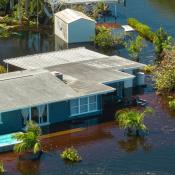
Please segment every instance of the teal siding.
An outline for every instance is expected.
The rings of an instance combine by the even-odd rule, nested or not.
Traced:
[[[68,120],[70,120],[74,118],[79,118],[91,116],[98,115],[102,113],[102,105],[101,101],[102,97],[100,96],[98,96],[98,107],[99,111],[86,114],[78,115],[79,116],[70,117],[70,101],[66,101],[60,102],[49,104],[49,122],[52,123],[62,122]]]
[[[20,110],[15,110],[17,111],[5,112],[1,114],[2,118],[2,120],[3,124],[0,124],[0,134],[3,134],[13,132],[20,131],[22,128],[22,119]]]
[[[69,119],[70,113],[70,107],[69,103],[70,105],[69,101],[62,101],[64,102],[60,102],[49,104],[49,122],[51,123],[55,123],[64,121]]]

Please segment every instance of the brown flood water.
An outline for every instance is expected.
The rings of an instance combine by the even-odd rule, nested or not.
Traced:
[[[12,153],[1,154],[0,157],[4,162],[8,175],[92,175],[96,174],[101,175],[123,175],[127,174],[136,175],[148,174],[157,175],[175,175],[175,168],[174,164],[175,160],[175,114],[170,111],[167,107],[167,99],[159,96],[156,96],[154,92],[142,95],[141,97],[149,101],[149,105],[155,109],[155,114],[151,117],[147,117],[145,121],[150,130],[150,134],[144,138],[128,138],[124,135],[124,131],[118,128],[114,120],[96,125],[88,126],[85,125],[82,131],[74,133],[54,137],[43,140],[43,148],[46,152],[41,157],[40,161],[18,161],[16,155]],[[83,159],[82,162],[75,164],[68,164],[61,160],[59,156],[60,152],[66,147],[73,146],[78,149]],[[96,123],[96,119],[90,119],[85,123]]]

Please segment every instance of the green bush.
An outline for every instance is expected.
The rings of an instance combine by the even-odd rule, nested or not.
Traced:
[[[150,74],[151,73],[155,70],[156,66],[154,65],[146,65],[143,69],[144,73]]]
[[[152,32],[151,28],[148,26],[140,22],[134,18],[129,18],[128,20],[128,24],[134,28],[140,35],[147,39],[151,41],[153,41],[153,40],[155,36],[154,32]]]
[[[4,66],[0,65],[0,74],[5,73],[7,72],[6,68]]]
[[[142,50],[145,46],[144,41],[143,43],[143,38],[141,36],[137,36],[135,40],[129,40],[129,41],[125,43],[125,46],[128,51],[128,52],[132,59],[136,60],[134,61],[139,61],[139,57]]]
[[[169,102],[169,108],[173,110],[174,112],[175,110],[175,99],[174,99],[170,101]]]
[[[111,30],[108,29],[104,27],[97,27],[96,32],[96,34],[94,38],[93,37],[94,43],[94,44],[101,50],[105,52],[106,52],[111,49],[114,45],[114,38],[112,34]]]
[[[82,160],[82,159],[78,152],[74,147],[69,147],[71,148],[66,148],[60,155],[62,159],[67,160],[73,162],[78,162]]]
[[[5,172],[4,165],[2,161],[0,163],[0,174],[6,173]]]
[[[165,55],[163,59],[158,65],[154,73],[155,81],[155,86],[158,92],[170,92],[174,90],[175,88],[175,48],[171,49],[173,50],[169,50],[165,52]]]

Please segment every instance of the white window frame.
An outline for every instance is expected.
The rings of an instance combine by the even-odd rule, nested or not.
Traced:
[[[47,111],[47,122],[44,123],[38,123],[39,126],[42,126],[50,124],[49,121],[49,105],[48,104],[44,104],[42,105],[46,105]],[[33,106],[28,108],[29,112],[29,121],[31,121],[32,117],[32,108],[37,106]],[[40,118],[39,121],[40,122]],[[40,113],[40,110],[39,111]],[[39,115],[40,115],[40,114],[39,113]],[[0,122],[0,124],[1,124],[1,123]]]
[[[97,95],[93,95],[89,96],[86,96],[75,99],[73,100],[78,100],[78,106],[74,106],[73,108],[71,105],[71,101],[70,104],[70,117],[81,115],[95,112],[99,111],[98,106],[98,102]],[[80,105],[80,99],[82,99],[83,98],[87,98],[88,101],[87,104],[88,107],[87,112],[80,112],[80,107],[84,105]],[[94,110],[90,110],[90,104],[95,104],[96,104],[96,108]],[[71,109],[74,108],[78,108],[78,113],[74,114],[72,114],[72,110]],[[95,97],[95,102],[91,103],[90,103],[89,98],[91,97]]]
[[[2,113],[0,113],[0,124],[3,124],[2,119]]]

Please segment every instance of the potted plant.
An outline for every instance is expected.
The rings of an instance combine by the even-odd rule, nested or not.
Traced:
[[[32,121],[28,121],[26,127],[26,133],[18,133],[14,135],[14,138],[19,141],[20,141],[20,143],[15,145],[14,147],[14,151],[18,153],[20,153],[19,159],[22,160],[34,160],[39,159],[42,153],[41,149],[41,145],[39,137],[40,137],[41,133],[41,129],[37,124]]]

